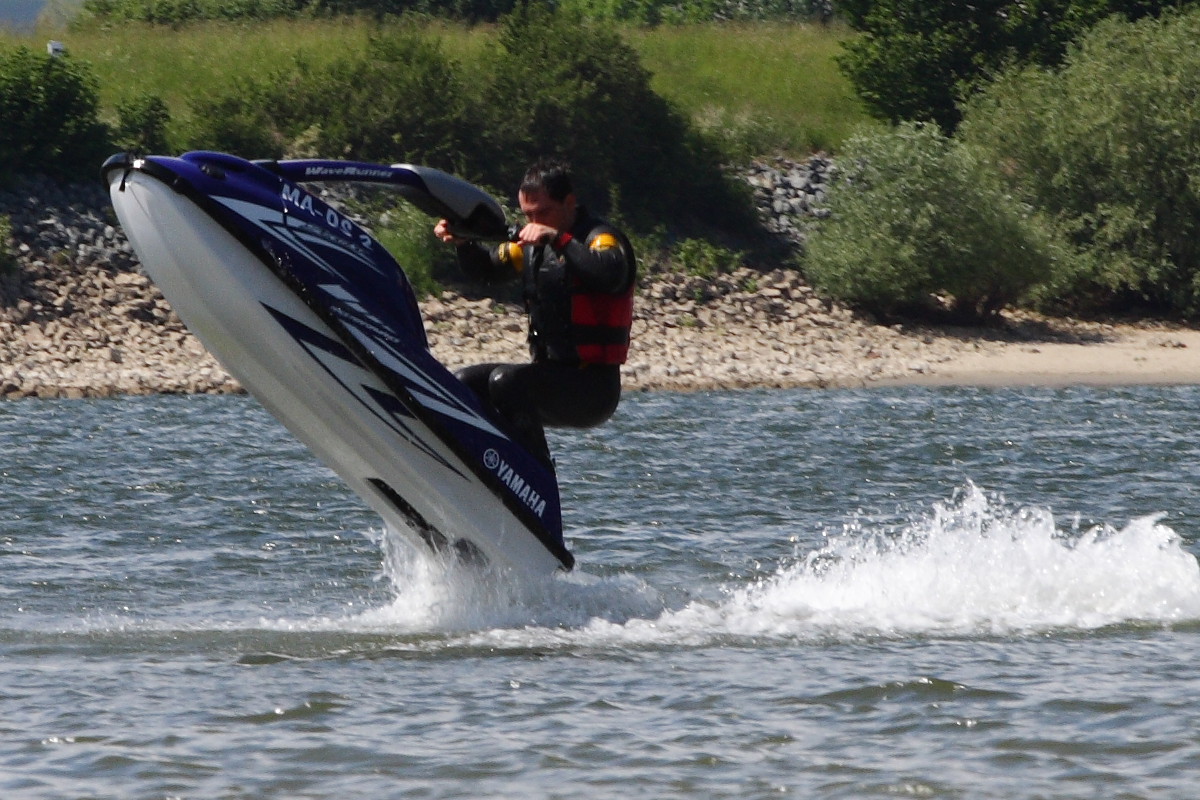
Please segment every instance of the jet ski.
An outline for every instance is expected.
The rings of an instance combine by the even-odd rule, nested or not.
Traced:
[[[572,568],[574,559],[564,543],[559,488],[553,466],[527,449],[495,410],[486,405],[431,354],[416,296],[402,268],[368,231],[309,189],[312,183],[336,181],[385,185],[429,215],[450,220],[452,230],[465,237],[501,241],[509,235],[503,210],[493,198],[470,183],[430,167],[321,160],[250,161],[223,153],[196,151],[176,157],[116,154],[102,168],[118,219],[146,271],[190,329],[237,380],[394,529],[435,554],[520,575],[547,575]]]

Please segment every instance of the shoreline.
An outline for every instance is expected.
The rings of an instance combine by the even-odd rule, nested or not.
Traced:
[[[759,271],[743,268],[708,279],[672,273],[642,277],[637,294],[630,359],[622,371],[625,391],[698,391],[756,388],[852,388],[907,385],[1042,386],[1200,383],[1200,329],[1160,322],[1088,322],[1018,313],[1006,314],[1003,325],[990,328],[877,324],[817,295],[795,270]],[[241,387],[185,327],[140,267],[124,235],[113,225],[106,192],[101,186],[61,187],[45,181],[15,192],[0,192],[0,212],[12,219],[14,268],[0,270],[0,399],[241,392]],[[481,361],[527,361],[524,314],[519,307],[492,299],[464,297],[449,291],[421,303],[432,352],[451,369]]]
[[[991,387],[1010,386],[1046,386],[1191,385],[1200,383],[1200,331],[1179,327],[1166,328],[1154,323],[1114,325],[1111,334],[1100,341],[1062,342],[1010,342],[981,351],[965,353],[931,374],[913,380],[897,382],[934,386],[950,385]]]
[[[1003,330],[876,325],[836,307],[815,312],[801,301],[774,299],[775,311],[752,309],[762,296],[748,294],[712,304],[654,302],[650,296],[661,288],[654,284],[638,296],[630,359],[623,369],[624,391],[705,391],[762,388],[832,389],[901,386],[954,386],[1183,385],[1200,383],[1200,330],[1159,323],[1086,323],[1049,319],[1010,318]],[[0,309],[0,398],[92,397],[162,393],[237,393],[243,389],[185,327],[147,278],[137,273],[119,273],[92,314],[14,322],[4,316],[18,306]],[[524,315],[519,307],[447,294],[421,303],[432,353],[451,369],[482,361],[526,361]]]
[[[711,284],[683,276],[661,276],[658,282],[642,286],[637,299],[630,360],[622,372],[626,391],[676,390],[693,391],[751,388],[856,388],[892,386],[960,386],[1177,385],[1200,384],[1200,329],[1155,320],[1102,322],[1048,317],[1026,312],[1004,313],[1001,325],[985,328],[912,324],[882,325],[863,319],[847,309],[818,298],[796,272],[780,270],[764,274],[743,270],[719,277]],[[445,363],[453,367],[485,361],[524,360],[524,320],[519,309],[455,297],[423,303],[432,351]],[[702,302],[691,300],[706,285],[717,295]],[[754,292],[738,289],[754,281]]]

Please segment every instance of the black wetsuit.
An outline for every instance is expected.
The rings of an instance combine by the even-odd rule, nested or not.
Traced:
[[[530,322],[529,339],[532,364],[481,364],[459,370],[458,377],[506,418],[531,450],[550,462],[543,425],[584,428],[601,424],[614,413],[620,398],[620,367],[628,347],[629,325],[580,325],[577,297],[581,295],[630,304],[637,271],[631,245],[621,233],[579,207],[574,226],[552,244],[522,247],[508,242],[492,249],[474,242],[458,246],[459,263],[469,277],[490,282],[520,277]]]

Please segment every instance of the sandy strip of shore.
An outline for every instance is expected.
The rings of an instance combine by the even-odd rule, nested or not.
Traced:
[[[1122,323],[1087,322],[1021,313],[1007,315],[1003,323],[988,329],[873,324],[838,309],[801,319],[752,320],[748,314],[726,316],[706,325],[668,304],[640,317],[634,327],[634,346],[623,376],[626,389],[698,391],[746,388],[856,388],[903,385],[1047,386],[1200,383],[1200,330],[1157,322]],[[493,308],[441,333],[439,323],[431,337],[435,354],[452,367],[485,361],[519,361],[525,359],[523,318],[515,309],[504,313]],[[683,317],[698,324],[667,326],[664,321]],[[434,315],[445,320],[444,309]]]
[[[830,389],[901,385],[1041,386],[1200,383],[1200,330],[1159,322],[1091,322],[1014,313],[992,327],[958,328],[910,323],[882,324],[821,300],[794,274],[781,271],[759,276],[755,290],[746,289],[747,276],[729,276],[726,290],[704,302],[695,301],[696,287],[668,283],[648,284],[638,302],[630,360],[622,375],[626,391],[700,391],[757,388]],[[14,305],[0,308],[0,397],[82,397],[163,392],[231,392],[241,388],[188,331],[145,275],[91,268],[75,274],[47,268],[25,284]],[[519,306],[446,294],[422,303],[430,344],[436,357],[452,369],[473,363],[527,360],[525,316]]]
[[[1200,331],[1188,329],[1165,329],[1120,325],[1091,340],[1072,341],[992,342],[979,350],[961,349],[928,371],[879,380],[878,385],[1064,386],[1069,385],[1179,385],[1200,383]]]

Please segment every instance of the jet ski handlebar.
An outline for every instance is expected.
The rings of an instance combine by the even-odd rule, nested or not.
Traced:
[[[387,165],[349,161],[297,159],[291,160],[254,162],[296,183],[324,182],[373,183],[390,186],[419,209],[433,217],[448,219],[453,232],[464,238],[495,240],[512,240],[520,226],[508,226],[502,207],[492,196],[473,184],[435,168],[406,164]]]

